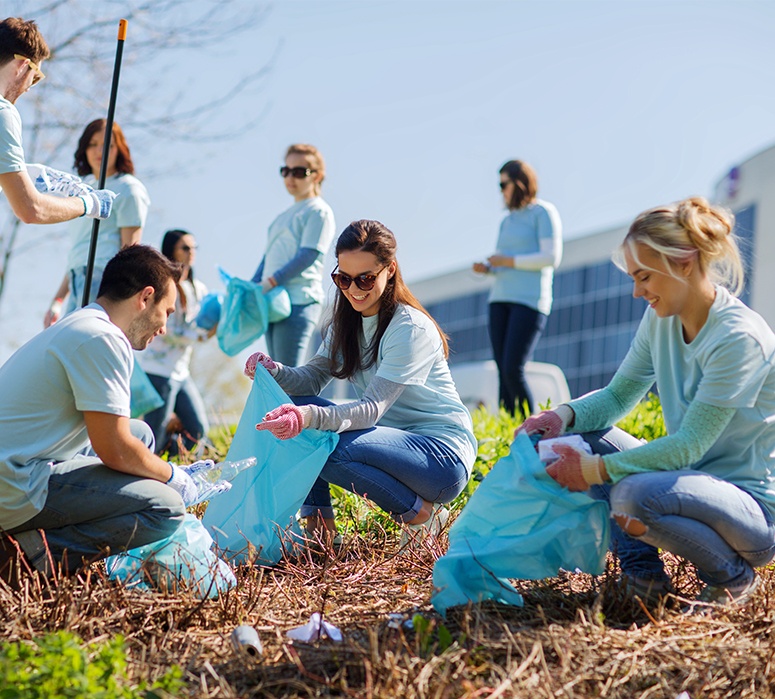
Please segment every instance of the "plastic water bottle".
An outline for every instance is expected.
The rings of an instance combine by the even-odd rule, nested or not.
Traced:
[[[231,488],[231,481],[241,472],[256,465],[257,457],[249,457],[241,460],[216,463],[209,460],[197,462],[186,469],[197,487],[198,495],[194,504],[208,500],[214,496],[227,491]]]

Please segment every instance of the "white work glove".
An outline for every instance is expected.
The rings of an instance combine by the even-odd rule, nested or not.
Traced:
[[[110,190],[105,189],[103,190],[94,190],[80,196],[85,205],[85,212],[83,215],[88,218],[103,219],[107,219],[110,215],[112,209],[113,201],[118,195]]]
[[[94,189],[82,181],[80,177],[66,172],[54,169],[38,163],[26,164],[27,171],[37,191],[44,193],[54,194],[67,197],[87,194]]]
[[[228,491],[232,488],[232,483],[224,479],[220,479],[214,482],[205,476],[194,481],[195,487],[197,487],[197,495],[195,499],[191,504],[197,504],[211,499],[215,496]],[[197,461],[188,465],[181,465],[177,467],[189,475],[192,476],[198,473],[211,471],[216,469],[216,465],[214,461],[210,459]]]
[[[171,477],[166,484],[180,494],[186,507],[196,503],[198,497],[198,490],[197,486],[189,474],[181,468],[175,465],[171,465],[172,471]]]

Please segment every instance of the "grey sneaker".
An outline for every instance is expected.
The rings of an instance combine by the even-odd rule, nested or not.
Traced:
[[[628,596],[640,598],[645,604],[652,605],[658,604],[661,600],[669,595],[674,595],[675,591],[670,580],[641,578],[625,574],[620,577],[620,582],[623,586]]]
[[[751,599],[760,585],[761,581],[759,575],[755,575],[748,583],[732,587],[707,585],[701,592],[691,606],[716,606],[739,607],[745,606]]]
[[[403,525],[399,545],[399,550],[405,550],[408,548],[418,548],[422,546],[424,542],[431,540],[436,540],[445,527],[449,519],[449,510],[441,503],[435,504],[430,519],[421,524],[411,525],[407,524]]]

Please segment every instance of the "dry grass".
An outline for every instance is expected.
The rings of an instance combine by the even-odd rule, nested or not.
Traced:
[[[126,636],[132,675],[137,679],[160,677],[172,663],[184,667],[189,697],[482,697],[675,699],[684,690],[693,699],[765,698],[774,696],[775,676],[773,653],[775,574],[762,570],[764,583],[747,609],[716,612],[711,616],[688,616],[666,606],[650,610],[621,594],[613,562],[599,579],[577,573],[518,585],[525,598],[524,609],[490,605],[453,610],[443,622],[429,606],[432,564],[439,552],[431,547],[399,555],[395,534],[371,530],[366,536],[348,536],[338,554],[316,555],[303,551],[274,569],[244,567],[238,570],[239,586],[218,599],[202,602],[183,590],[175,594],[132,592],[106,580],[99,565],[92,566],[82,577],[49,585],[30,580],[20,594],[0,588],[0,615],[4,640],[30,639],[49,630],[68,628],[88,642],[120,634]],[[286,630],[302,624],[317,610],[343,631],[344,643],[293,644],[283,637]],[[255,626],[265,647],[258,661],[236,655],[229,642],[230,631],[243,622]],[[419,611],[430,623],[424,634],[389,624],[387,615],[398,612],[409,618]],[[669,559],[680,593],[690,595],[697,591],[691,568]],[[442,653],[438,638],[453,640]]]

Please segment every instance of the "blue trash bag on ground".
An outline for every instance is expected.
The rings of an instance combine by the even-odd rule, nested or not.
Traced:
[[[449,607],[488,600],[519,606],[524,600],[507,579],[541,579],[556,575],[560,569],[581,571],[596,575],[603,573],[610,535],[609,510],[607,503],[594,500],[586,494],[571,492],[559,485],[547,474],[528,436],[520,432],[512,445],[510,455],[498,461],[474,493],[449,531],[449,550],[434,566],[432,605],[443,615]]]
[[[171,536],[151,544],[133,549],[121,554],[108,557],[105,562],[109,579],[122,581],[128,588],[146,590],[153,588],[174,591],[182,584],[202,599],[215,597],[220,593],[236,585],[236,579],[230,567],[211,550],[213,540],[199,519],[187,512],[179,529]]]
[[[226,294],[222,304],[217,332],[218,343],[222,351],[230,356],[234,356],[265,334],[270,322],[278,322],[288,317],[291,311],[291,302],[287,291],[282,287],[276,287],[266,294],[262,292],[261,285],[234,277],[229,277]],[[222,271],[222,277],[228,277],[227,273]]]
[[[221,550],[234,562],[252,561],[253,552],[248,549],[253,546],[259,563],[275,565],[280,559],[291,532],[299,533],[295,516],[339,439],[337,433],[306,429],[293,439],[281,441],[267,431],[256,431],[255,426],[267,412],[290,400],[264,368],[258,365],[254,383],[226,458],[230,462],[254,456],[258,459],[257,465],[238,474],[232,483],[232,488],[210,502],[203,518],[203,522]]]
[[[132,418],[138,418],[162,406],[165,402],[153,385],[145,372],[136,360],[135,360],[130,380],[130,414]]]

